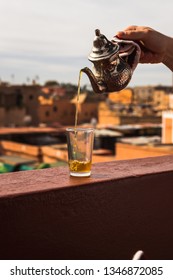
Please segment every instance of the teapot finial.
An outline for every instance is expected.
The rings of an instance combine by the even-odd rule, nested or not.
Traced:
[[[109,57],[118,52],[119,48],[118,44],[113,43],[107,39],[105,35],[101,34],[100,30],[98,29],[96,29],[95,32],[95,37],[93,41],[93,46],[91,51],[88,57],[88,59],[92,62],[109,58]]]
[[[95,30],[95,35],[98,36],[100,36],[100,30],[98,29]]]

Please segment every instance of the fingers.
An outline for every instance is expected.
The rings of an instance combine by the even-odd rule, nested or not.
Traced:
[[[136,25],[132,25],[128,27],[122,31],[117,32],[116,36],[123,39],[128,39],[128,37],[130,37],[132,33],[132,38],[133,36],[134,31],[136,31],[137,27]]]
[[[125,30],[117,32],[116,36],[119,38],[124,39],[136,40],[140,40],[144,39],[144,38],[148,31],[148,28],[146,27],[133,25],[128,27]]]
[[[122,31],[120,31],[116,34],[120,34],[125,35],[129,33],[130,32],[136,31],[135,30],[139,27],[135,25],[133,25],[128,27]]]
[[[119,38],[124,39],[141,40],[142,40],[144,36],[143,32],[129,30],[123,30],[125,31],[120,31],[115,35]]]
[[[134,31],[138,29],[140,27],[136,25],[130,25],[132,26],[128,26],[125,30],[126,31]]]

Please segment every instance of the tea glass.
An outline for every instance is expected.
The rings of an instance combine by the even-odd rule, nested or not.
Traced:
[[[80,177],[89,177],[91,174],[92,156],[94,137],[94,129],[92,128],[81,128],[77,127],[79,128],[67,128],[66,131],[67,140],[68,156],[68,161],[70,174],[71,176]]]

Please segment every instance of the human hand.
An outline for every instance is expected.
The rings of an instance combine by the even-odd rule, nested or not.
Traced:
[[[140,45],[141,49],[140,63],[157,63],[164,62],[165,61],[168,49],[168,43],[170,38],[163,34],[162,34],[155,30],[149,27],[141,26],[137,26],[133,25],[135,26],[130,26],[128,27],[124,30],[117,33],[116,36],[121,39],[127,40],[131,40],[135,41]]]

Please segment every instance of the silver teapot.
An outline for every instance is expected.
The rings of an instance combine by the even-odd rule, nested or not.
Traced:
[[[87,67],[80,70],[85,73],[86,73],[91,83],[94,92],[100,94],[110,92],[114,92],[119,91],[123,89],[127,86],[131,79],[132,75],[132,71],[130,66],[125,59],[119,56],[119,44],[115,42],[109,40],[102,34],[101,34],[99,29],[95,29],[95,37],[93,42],[93,46],[91,52],[88,57],[89,61],[90,61],[94,64],[93,68],[93,72]]]

